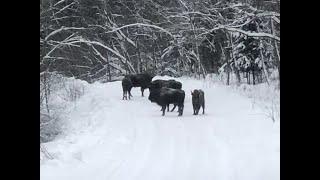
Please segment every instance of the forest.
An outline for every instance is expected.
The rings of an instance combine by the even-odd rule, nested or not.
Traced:
[[[229,78],[230,74],[236,75],[238,83],[244,81],[249,84],[255,84],[268,81],[271,71],[276,69],[280,75],[280,0],[246,0],[121,0],[117,1],[109,0],[40,0],[40,78],[51,72],[57,72],[66,76],[84,80],[90,83],[97,81],[102,81],[106,82],[115,80],[121,75],[144,72],[152,72],[159,75],[167,75],[178,77],[186,75],[204,77],[208,74],[225,72]],[[228,77],[225,84],[229,84]]]

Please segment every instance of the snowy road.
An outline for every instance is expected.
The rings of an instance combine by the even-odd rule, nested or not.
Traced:
[[[177,112],[168,112],[165,117],[161,116],[160,107],[148,100],[148,90],[146,90],[145,97],[141,97],[139,88],[132,89],[133,99],[129,101],[122,101],[121,81],[104,84],[92,84],[87,92],[77,103],[76,109],[71,113],[69,122],[70,126],[67,135],[45,145],[48,150],[55,158],[41,163],[41,180],[48,180],[276,180],[280,179],[280,127],[279,122],[274,123],[264,115],[258,107],[252,108],[251,99],[239,95],[223,86],[185,78],[176,80],[182,81],[186,94],[184,114],[179,118]],[[196,116],[192,115],[191,95],[189,91],[196,88],[204,89],[206,101],[206,114]]]

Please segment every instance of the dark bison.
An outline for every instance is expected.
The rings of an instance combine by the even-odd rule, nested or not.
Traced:
[[[159,89],[163,87],[165,87],[175,89],[181,89],[182,87],[182,83],[178,81],[172,80],[155,80],[150,83],[149,90],[152,89]],[[176,108],[177,104],[174,104],[174,106],[171,111],[172,112]],[[169,113],[169,103],[167,106],[167,110]],[[161,110],[162,112],[162,109]]]
[[[192,115],[198,115],[198,113],[200,109],[201,106],[203,110],[202,114],[204,114],[205,104],[204,92],[200,89],[198,90],[196,89],[192,92],[191,90],[192,100],[194,114]]]
[[[126,99],[127,101],[127,96],[128,94],[129,98],[130,100],[130,97],[132,97],[131,93],[131,90],[133,86],[133,85],[129,77],[124,77],[122,81],[123,96],[123,100]]]
[[[182,83],[178,81],[172,80],[155,80],[151,82],[149,88],[155,89],[159,89],[163,87],[166,87],[176,89],[181,89],[182,87]]]
[[[166,107],[170,104],[174,104],[178,106],[179,117],[180,116],[183,114],[184,105],[185,93],[184,91],[179,89],[175,89],[164,87],[163,87],[159,89],[149,89],[150,91],[149,98],[148,98],[151,102],[155,102],[156,103],[162,107],[162,116],[164,116]]]
[[[149,87],[150,83],[151,83],[152,79],[154,76],[147,73],[144,73],[140,74],[136,74],[126,75],[125,78],[129,78],[131,80],[133,88],[134,87],[141,87],[142,96],[144,96],[144,90]]]

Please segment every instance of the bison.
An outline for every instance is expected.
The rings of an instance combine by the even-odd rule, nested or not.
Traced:
[[[150,74],[146,73],[141,73],[143,74],[134,74],[126,75],[125,78],[129,78],[131,80],[133,88],[134,87],[141,87],[142,98],[144,95],[144,90],[149,87],[150,82],[151,84],[152,79],[154,76]]]
[[[127,101],[127,93],[129,97],[129,101],[131,96],[132,98],[131,91],[131,90],[133,86],[132,82],[129,77],[124,77],[122,81],[123,96],[123,100],[126,99]]]
[[[164,116],[166,107],[170,104],[174,104],[178,106],[178,110],[179,114],[178,116],[182,116],[184,107],[185,92],[183,90],[170,88],[164,87],[163,87],[159,89],[158,88],[154,89],[149,89],[150,91],[149,98],[148,98],[151,102],[155,102],[156,103],[162,107],[162,116]]]
[[[192,92],[191,90],[192,99],[193,111],[194,111],[193,115],[198,115],[199,110],[201,106],[203,110],[202,114],[204,114],[205,104],[204,92],[200,89],[198,90],[196,89]]]
[[[155,80],[151,82],[149,88],[150,90],[150,88],[154,89],[159,88],[159,89],[163,87],[166,87],[176,89],[181,89],[182,87],[182,83],[174,80]]]
[[[163,87],[165,87],[175,89],[181,89],[182,87],[182,83],[174,80],[155,80],[150,83],[149,90],[155,89],[159,89]],[[172,112],[173,112],[177,105],[178,104],[174,104],[174,106],[171,111]],[[167,106],[167,110],[169,113],[169,103]],[[162,112],[162,109],[161,110]]]

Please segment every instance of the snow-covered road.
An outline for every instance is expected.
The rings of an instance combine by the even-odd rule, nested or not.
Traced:
[[[53,142],[44,144],[49,152],[56,158],[52,160],[46,160],[41,163],[41,180],[276,180],[280,179],[280,124],[267,118],[258,107],[253,108],[249,98],[237,94],[224,86],[187,78],[180,78],[186,94],[184,113],[182,117],[178,117],[176,112],[166,112],[165,117],[161,116],[160,107],[148,100],[148,90],[145,91],[145,97],[141,97],[140,88],[132,89],[133,99],[129,101],[122,100],[121,82],[115,82],[103,84],[97,83],[91,85],[87,92],[77,103],[76,108],[70,115],[68,132]],[[199,88],[204,89],[206,101],[206,115],[193,116],[190,91]]]

